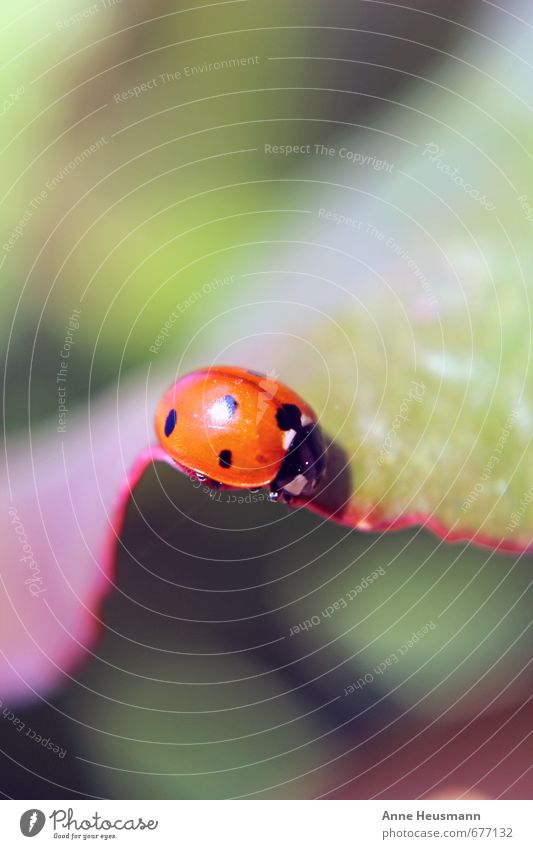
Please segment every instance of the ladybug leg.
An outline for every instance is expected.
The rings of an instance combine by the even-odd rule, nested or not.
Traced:
[[[192,471],[190,474],[191,479],[200,482],[213,489],[220,489],[223,485],[218,481],[212,479],[201,473]]]
[[[214,490],[229,490],[233,489],[233,487],[223,484],[220,482],[200,473],[194,472],[189,472],[189,476],[193,481],[197,481],[201,483],[205,486]]]
[[[269,500],[272,502],[277,502],[284,503],[290,505],[293,499],[292,495],[284,489],[271,484],[271,490],[269,494]]]

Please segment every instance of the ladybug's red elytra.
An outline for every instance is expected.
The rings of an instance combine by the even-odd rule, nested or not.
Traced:
[[[161,445],[167,454],[188,473],[207,480],[209,484],[241,489],[269,486],[272,500],[280,499],[289,502],[293,496],[309,496],[325,472],[325,448],[315,413],[294,391],[273,378],[238,367],[217,366],[195,371],[177,380],[160,401],[156,416],[156,431]]]

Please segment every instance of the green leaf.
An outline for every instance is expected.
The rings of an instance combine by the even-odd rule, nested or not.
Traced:
[[[432,81],[417,82],[403,102],[386,105],[371,131],[347,135],[313,151],[312,162],[280,184],[280,194],[301,211],[299,222],[270,233],[242,284],[227,292],[224,314],[205,321],[194,341],[194,361],[236,362],[278,374],[316,407],[322,425],[348,468],[315,504],[355,527],[379,529],[422,522],[449,539],[470,539],[511,551],[530,546],[533,536],[533,401],[531,357],[533,237],[533,109],[524,101],[531,72],[519,54],[526,56],[523,28],[518,27],[513,45],[518,56],[511,72],[506,52],[494,46],[469,65],[443,66]]]

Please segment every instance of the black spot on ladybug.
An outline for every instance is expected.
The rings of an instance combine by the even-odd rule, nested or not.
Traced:
[[[177,419],[177,414],[175,409],[171,409],[168,414],[165,423],[164,432],[166,437],[169,437],[172,433],[175,427]]]
[[[284,431],[293,430],[298,431],[301,427],[301,411],[295,404],[286,403],[279,407],[276,414],[276,418],[279,428]]]
[[[232,419],[235,414],[236,410],[238,406],[238,402],[236,400],[233,396],[228,394],[224,396],[222,400],[223,400],[226,405],[228,412],[228,417]]]
[[[220,451],[219,458],[219,465],[223,468],[230,468],[232,464],[232,452],[227,449]]]

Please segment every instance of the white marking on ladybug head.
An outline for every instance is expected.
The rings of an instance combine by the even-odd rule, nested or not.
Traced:
[[[301,423],[302,427],[308,426],[312,423],[312,419],[308,416],[306,415],[302,415],[301,419]]]
[[[296,435],[296,431],[293,429],[282,432],[282,443],[284,450],[288,450],[293,440]]]

